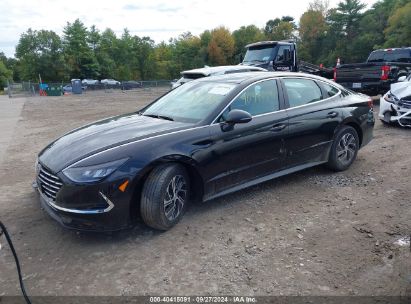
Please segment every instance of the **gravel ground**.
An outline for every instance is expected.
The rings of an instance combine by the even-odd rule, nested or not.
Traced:
[[[411,165],[411,130],[383,125],[377,120],[374,140],[359,152],[357,159],[348,171],[334,174],[321,166],[284,177],[205,203],[193,204],[181,222],[168,232],[161,233],[150,229],[141,224],[131,229],[111,234],[78,233],[62,228],[40,209],[38,195],[30,188],[34,177],[34,163],[37,153],[50,141],[71,129],[101,118],[135,110],[165,92],[158,89],[124,93],[90,93],[80,96],[27,98],[0,167],[0,218],[9,228],[20,258],[29,295],[308,295],[411,295],[411,254],[409,240],[411,229],[411,189],[410,185]],[[19,295],[18,282],[11,253],[2,238],[3,248],[0,252],[0,295]]]

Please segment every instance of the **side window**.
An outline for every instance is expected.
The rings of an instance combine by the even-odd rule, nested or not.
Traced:
[[[254,84],[249,87],[238,96],[235,99],[220,117],[219,121],[224,121],[227,115],[231,110],[238,109],[246,111],[253,116],[261,114],[268,113],[279,110],[279,103],[278,90],[277,85],[275,80],[269,80]]]
[[[323,88],[326,93],[326,98],[331,97],[337,94],[338,94],[339,90],[333,86],[322,82],[320,82],[320,84]]]
[[[277,55],[275,61],[276,62],[284,61],[284,57],[283,54],[285,49],[289,49],[291,52],[291,48],[290,46],[282,45],[280,46],[279,46]]]
[[[294,79],[290,78],[283,79],[283,80],[287,93],[290,107],[294,107],[304,105],[313,102],[318,101],[322,99],[322,93],[320,88],[315,81],[307,79],[297,78]]]

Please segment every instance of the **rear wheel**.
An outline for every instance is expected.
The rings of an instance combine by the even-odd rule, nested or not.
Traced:
[[[168,230],[180,220],[185,212],[189,198],[189,191],[190,187],[188,174],[183,166],[179,164],[166,164],[155,168],[149,175],[143,187],[140,208],[141,216],[144,222],[151,227],[160,230]]]
[[[359,146],[359,138],[356,130],[352,127],[348,126],[343,126],[338,132],[331,148],[328,164],[328,167],[336,171],[341,171],[345,170],[352,164],[356,157],[358,152]]]

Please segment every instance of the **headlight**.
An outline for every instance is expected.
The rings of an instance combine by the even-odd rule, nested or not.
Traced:
[[[83,183],[87,183],[99,181],[108,176],[116,170],[129,159],[127,158],[114,161],[96,165],[84,167],[68,167],[62,171],[65,176],[74,182]]]
[[[384,96],[384,100],[386,100],[388,102],[393,103],[397,103],[398,100],[397,97],[390,92],[386,93]]]

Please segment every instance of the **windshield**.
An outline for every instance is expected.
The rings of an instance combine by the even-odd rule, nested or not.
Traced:
[[[142,112],[142,115],[177,121],[195,123],[200,121],[209,116],[221,103],[225,97],[235,86],[234,84],[207,82],[189,82],[173,90],[156,101]]]
[[[265,46],[260,46],[250,47],[247,51],[243,62],[254,62],[256,61],[261,62],[265,62],[269,61],[273,59],[273,52],[276,47],[276,45],[263,45]]]

